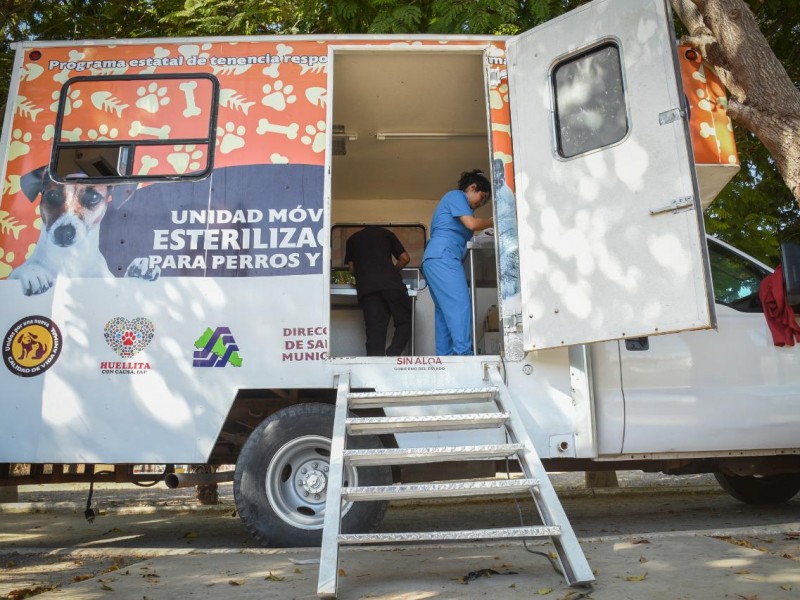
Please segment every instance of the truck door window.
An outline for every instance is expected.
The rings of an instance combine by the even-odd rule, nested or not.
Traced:
[[[219,84],[215,77],[203,74],[192,75],[86,76],[72,78],[62,87],[59,100],[50,171],[56,180],[73,182],[88,181],[148,181],[170,179],[197,179],[207,176],[213,167],[213,161]]]
[[[709,251],[715,299],[716,302],[742,312],[764,312],[758,294],[760,282],[768,273],[743,257],[713,242],[709,242]]]
[[[618,142],[626,136],[628,127],[625,92],[618,45],[609,42],[563,60],[556,64],[552,71],[552,87],[554,95],[556,144],[558,153],[562,158],[571,158]]]

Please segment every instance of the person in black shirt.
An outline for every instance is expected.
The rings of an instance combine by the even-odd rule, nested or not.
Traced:
[[[394,233],[382,227],[370,225],[352,235],[346,242],[345,262],[355,277],[359,307],[363,310],[366,332],[366,356],[398,356],[402,354],[411,336],[412,320],[412,304],[400,272],[408,263],[410,258],[404,247]],[[386,347],[387,329],[390,315],[394,322],[394,335],[390,346]]]

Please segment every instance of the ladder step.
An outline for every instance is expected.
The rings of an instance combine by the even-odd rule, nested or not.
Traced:
[[[410,416],[374,417],[349,418],[345,421],[348,434],[353,435],[363,435],[387,433],[398,433],[432,431],[455,430],[475,429],[499,427],[505,424],[509,418],[509,413],[503,412],[501,413],[479,413],[457,414]]]
[[[341,500],[350,501],[400,500],[407,499],[440,498],[471,496],[498,495],[526,492],[539,485],[539,479],[514,479],[512,480],[493,480],[439,483],[429,483],[383,486],[345,487],[341,488]]]
[[[435,404],[460,404],[486,402],[493,401],[498,390],[496,387],[487,387],[483,388],[466,388],[414,391],[393,391],[348,393],[348,403],[351,408],[376,408],[402,406],[415,406]]]
[[[509,457],[524,449],[523,444],[495,444],[493,445],[459,446],[421,448],[393,448],[350,450],[344,450],[344,457],[345,463],[354,466],[369,466],[430,463],[439,462],[490,459],[504,458]]]
[[[532,527],[523,527],[465,530],[426,532],[377,533],[367,534],[342,534],[338,536],[338,542],[342,545],[395,543],[433,541],[451,541],[503,539],[535,538],[556,537],[560,535],[561,528],[557,526],[534,526]]]

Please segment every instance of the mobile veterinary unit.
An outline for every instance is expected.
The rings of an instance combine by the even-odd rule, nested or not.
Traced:
[[[505,531],[407,533],[404,541],[543,536],[552,538],[570,584],[594,579],[544,470],[640,469],[673,473],[715,472],[725,489],[746,502],[786,501],[800,489],[800,356],[795,348],[774,346],[756,292],[770,268],[703,233],[702,212],[739,167],[721,86],[693,49],[676,47],[668,4],[662,0],[598,0],[519,36],[302,36],[19,43],[0,150],[0,327],[4,367],[0,368],[0,459],[3,483],[106,480],[146,482],[134,464],[235,465],[234,490],[239,515],[260,544],[276,546],[323,545],[319,594],[336,595],[336,554],[341,544],[396,542],[399,538],[373,533],[392,498],[531,491],[543,523]],[[420,265],[431,214],[463,170],[474,167],[492,174],[494,230],[473,238],[464,261],[472,291],[476,354],[471,357],[433,357],[433,306]],[[406,356],[365,358],[362,317],[342,260],[346,237],[366,223],[384,224],[397,232],[413,259],[403,274],[414,303],[414,335]],[[494,480],[497,460],[518,464],[522,479]],[[225,476],[211,473],[172,479],[174,485],[212,482]],[[98,464],[114,464],[113,473],[93,473]]]

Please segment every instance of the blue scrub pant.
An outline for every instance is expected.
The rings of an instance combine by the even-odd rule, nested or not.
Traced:
[[[435,338],[437,355],[472,355],[472,310],[471,301],[463,266],[460,260],[444,256],[440,258],[428,258],[423,261],[423,272],[429,287],[435,307]]]

